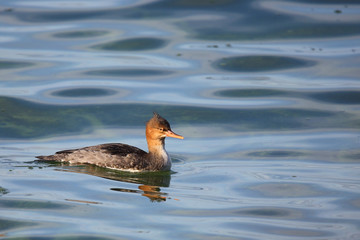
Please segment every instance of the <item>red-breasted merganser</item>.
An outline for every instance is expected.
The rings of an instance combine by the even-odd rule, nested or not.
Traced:
[[[120,143],[113,143],[103,144],[76,149],[66,150],[57,152],[53,155],[45,156],[37,156],[36,158],[43,160],[66,162],[73,164],[92,164],[102,167],[126,171],[132,171],[136,172],[143,171],[168,171],[171,167],[171,160],[165,148],[165,137],[171,137],[180,139],[184,138],[171,130],[169,122],[158,114],[154,113],[153,117],[146,123],[146,137],[149,151],[148,153],[136,147]]]

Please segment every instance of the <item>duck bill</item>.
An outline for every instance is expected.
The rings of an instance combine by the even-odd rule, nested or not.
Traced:
[[[180,139],[184,139],[184,137],[175,133],[170,130],[169,129],[166,133],[167,138],[168,137],[171,137]]]

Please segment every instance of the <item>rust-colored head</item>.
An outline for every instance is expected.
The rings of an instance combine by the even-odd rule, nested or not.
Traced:
[[[152,118],[147,122],[146,127],[146,137],[150,139],[163,139],[166,137],[171,137],[180,139],[184,139],[185,138],[177,134],[172,131],[169,123],[166,119],[162,118],[158,113],[154,112],[154,114]]]

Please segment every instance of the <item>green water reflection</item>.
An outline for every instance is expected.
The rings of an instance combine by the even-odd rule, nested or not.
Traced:
[[[24,227],[28,227],[36,225],[37,224],[23,221],[16,221],[0,219],[0,231],[6,231],[10,230]],[[0,237],[5,237],[2,235],[0,235]]]
[[[306,60],[308,61],[290,57],[274,56],[242,56],[240,57],[234,57],[224,58],[217,61],[212,65],[217,68],[229,71],[241,72],[252,71],[273,71],[283,69],[299,68],[300,67],[313,66],[315,62]]]
[[[360,91],[346,90],[329,91],[315,92],[308,92],[286,91],[274,89],[230,89],[228,90],[221,90],[214,92],[214,95],[217,96],[235,98],[246,98],[269,97],[281,97],[298,98],[309,99],[321,102],[330,103],[343,104],[347,105],[360,104]]]
[[[251,152],[247,154],[248,156],[259,157],[263,157],[280,158],[296,157],[300,157],[305,155],[307,155],[303,153],[298,151],[294,151],[278,150],[274,150],[270,151],[263,151]]]
[[[40,164],[44,163],[47,165],[52,162],[56,166],[60,166],[60,165],[64,166],[65,171],[80,173],[87,174],[100,177],[111,180],[132,183],[161,187],[169,187],[171,178],[171,174],[174,172],[150,172],[138,173],[126,172],[104,168],[98,167],[94,165],[70,166],[67,164],[55,162],[43,161],[35,161]]]
[[[279,96],[286,95],[290,92],[286,91],[277,90],[269,89],[233,89],[229,90],[223,90],[217,91],[213,94],[217,96],[232,97],[236,97],[240,98],[245,97],[260,97]]]
[[[64,32],[53,34],[54,37],[61,38],[86,38],[102,36],[108,34],[108,32],[107,31],[97,30],[82,30],[84,31],[77,30],[79,31],[74,31]]]
[[[17,200],[6,200],[2,199],[0,202],[0,207],[10,209],[8,208],[21,209],[64,209],[69,208],[65,205],[58,204],[51,202],[41,201],[37,201]]]
[[[1,138],[36,138],[49,136],[58,134],[75,133],[85,133],[99,127],[116,127],[137,126],[142,127],[153,111],[157,111],[165,116],[171,116],[171,122],[174,124],[180,123],[185,124],[228,124],[232,131],[246,131],[269,130],[275,129],[276,131],[287,130],[308,129],[325,128],[323,127],[349,129],[358,127],[357,122],[358,116],[349,113],[345,113],[334,111],[301,109],[279,108],[253,109],[218,109],[184,106],[177,106],[142,104],[114,104],[74,106],[65,106],[40,104],[18,99],[5,97],[0,97],[0,120],[2,124],[0,126]]]
[[[115,41],[107,43],[96,45],[92,47],[95,49],[107,50],[114,51],[132,51],[149,50],[158,49],[163,47],[166,45],[166,41],[158,38],[147,38],[143,37],[145,38],[134,38],[122,40]]]
[[[360,104],[360,91],[344,91],[338,90],[340,91],[329,92],[325,92],[319,93],[309,94],[310,97],[319,101],[328,102],[328,103],[347,104]]]
[[[0,69],[7,69],[18,68],[22,68],[32,66],[35,64],[28,62],[12,61],[0,61]]]
[[[163,76],[172,74],[173,72],[167,70],[163,70],[143,69],[108,69],[104,70],[97,70],[87,71],[86,73],[87,75],[100,76],[111,76],[115,77],[119,76],[134,77],[138,77],[159,76]]]
[[[79,88],[75,89],[69,89],[56,91],[51,94],[55,96],[70,97],[92,97],[107,96],[112,95],[116,93],[116,91],[108,89],[90,88]]]

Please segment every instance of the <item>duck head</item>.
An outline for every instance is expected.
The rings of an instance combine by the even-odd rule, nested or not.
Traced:
[[[147,122],[146,127],[146,135],[147,139],[160,140],[166,139],[164,138],[166,137],[171,137],[180,139],[184,139],[184,137],[173,132],[171,129],[169,122],[158,114],[159,113],[154,112],[154,114],[152,118]]]

